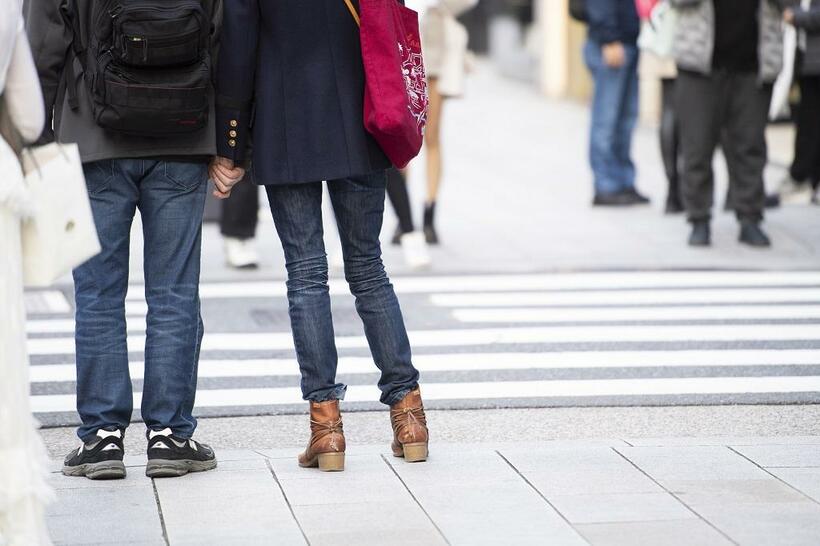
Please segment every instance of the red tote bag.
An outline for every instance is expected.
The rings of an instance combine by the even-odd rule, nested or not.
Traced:
[[[428,104],[428,99],[419,28],[418,14],[395,0],[360,0],[359,5],[361,13],[357,12],[351,0],[344,0],[360,28],[360,37],[365,77],[364,118],[365,128],[374,138],[396,168],[403,168],[421,151]]]

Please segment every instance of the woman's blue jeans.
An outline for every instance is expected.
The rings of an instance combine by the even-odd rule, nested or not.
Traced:
[[[379,383],[381,402],[392,406],[418,385],[419,374],[411,362],[411,350],[398,300],[386,274],[382,261],[379,237],[382,226],[385,197],[386,174],[382,171],[372,175],[328,181],[328,186],[341,240],[345,266],[345,275],[355,302],[375,364],[381,372]],[[346,386],[336,381],[337,359],[328,283],[328,262],[323,240],[322,204],[322,182],[266,187],[274,221],[283,246],[288,276],[287,282],[290,318],[295,346],[302,377],[301,384],[304,400],[319,401],[343,398]]]

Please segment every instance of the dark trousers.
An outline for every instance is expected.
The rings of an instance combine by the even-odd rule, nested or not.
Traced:
[[[668,195],[670,200],[680,199],[680,139],[677,115],[675,105],[675,78],[664,78],[662,82],[662,109],[659,135],[661,152],[668,183]]]
[[[803,76],[798,79],[800,90],[801,100],[796,115],[796,126],[795,157],[789,172],[795,181],[810,181],[815,187],[820,179],[820,76]]]
[[[220,229],[223,236],[235,238],[244,240],[254,238],[258,221],[259,199],[259,187],[248,179],[234,186],[230,198],[222,201],[222,205],[220,221]]]
[[[386,188],[389,199],[397,217],[399,223],[399,227],[403,233],[409,233],[414,231],[410,201],[407,186],[407,182],[403,173],[394,168],[390,168],[387,172],[387,183]]]
[[[682,194],[690,221],[709,220],[714,200],[714,175],[712,167],[713,156],[718,143],[722,145],[728,164],[734,209],[739,220],[756,222],[762,219],[765,196],[763,174],[767,159],[765,132],[772,89],[771,85],[760,85],[756,73],[739,73],[720,70],[708,76],[681,70],[677,80],[676,99],[683,157]]]

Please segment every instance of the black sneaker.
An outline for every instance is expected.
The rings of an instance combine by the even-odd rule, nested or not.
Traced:
[[[750,246],[760,248],[771,247],[771,241],[761,228],[759,222],[747,221],[743,221],[741,224],[741,228],[739,236],[739,241]]]
[[[98,430],[95,440],[83,444],[78,448],[70,452],[65,458],[62,473],[66,476],[86,477],[93,480],[116,479],[123,479],[126,475],[126,469],[123,462],[124,450],[123,442],[124,434],[123,430],[116,429],[112,431],[104,430]]]
[[[593,206],[628,206],[634,204],[632,198],[625,192],[618,192],[614,193],[596,193],[593,200]]]
[[[688,245],[695,247],[704,247],[712,245],[711,244],[710,222],[703,220],[692,221],[692,230],[689,238]]]
[[[146,476],[151,478],[178,477],[193,472],[207,471],[216,468],[217,462],[214,452],[210,447],[190,439],[179,438],[173,435],[170,428],[159,431],[148,430],[147,435],[148,439]]]
[[[627,199],[630,204],[636,204],[641,205],[650,203],[650,199],[640,193],[633,187],[623,191]]]

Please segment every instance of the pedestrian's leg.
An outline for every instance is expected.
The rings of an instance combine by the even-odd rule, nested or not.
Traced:
[[[682,182],[682,195],[688,218],[691,222],[710,221],[713,201],[713,177],[712,162],[715,148],[719,139],[719,121],[717,110],[719,86],[715,76],[710,77],[692,73],[681,71],[676,82],[676,106],[679,122],[683,163]]]
[[[404,174],[395,168],[392,168],[387,171],[387,191],[389,199],[397,217],[401,234],[410,233],[414,231],[414,227],[406,178]]]
[[[375,363],[381,371],[379,386],[382,392],[381,402],[392,405],[403,399],[406,394],[417,387],[419,374],[411,362],[411,349],[398,300],[386,274],[382,260],[379,234],[381,230],[384,210],[385,174],[381,172],[374,175],[329,181],[330,193],[339,229],[345,260],[345,276],[356,299],[356,309],[363,322],[365,332]]]
[[[222,236],[244,240],[251,239],[255,237],[258,220],[259,208],[259,187],[250,180],[244,180],[233,188],[229,199],[222,200],[221,205],[220,229]]]
[[[266,187],[273,218],[282,244],[288,276],[287,287],[290,319],[298,363],[300,367],[303,399],[315,402],[343,399],[346,387],[336,381],[337,356],[328,284],[328,266],[323,237],[322,214],[322,186],[320,182],[314,183]]]
[[[768,120],[768,106],[771,96],[771,86],[759,86],[755,74],[732,74],[727,96],[724,147],[728,151],[730,176],[733,185],[732,194],[734,209],[739,220],[755,223],[762,221],[765,196],[763,174],[767,159],[767,152],[765,130]]]
[[[100,429],[125,428],[129,425],[133,407],[132,385],[129,372],[125,312],[125,298],[128,286],[130,233],[139,191],[134,179],[133,162],[125,160],[107,160],[87,164],[84,169],[94,218],[101,246],[101,252],[74,270],[76,313],[75,333],[77,376],[77,408],[82,422],[77,435],[85,442],[91,441]]]
[[[428,84],[429,101],[424,141],[426,157],[427,192],[423,215],[423,230],[427,244],[440,244],[439,236],[435,226],[435,216],[442,173],[441,128],[444,98],[439,91],[437,79],[431,78]]]
[[[805,152],[811,160],[808,169],[808,178],[816,189],[820,178],[820,76],[805,76],[800,79],[801,96],[800,117],[798,121],[798,131],[802,131],[805,142]],[[796,154],[801,153],[796,150]]]
[[[615,154],[618,168],[621,191],[634,190],[636,173],[634,164],[631,158],[631,147],[632,139],[639,112],[639,90],[638,65],[639,54],[636,46],[624,46],[626,53],[626,59],[625,64],[622,68],[623,74],[623,84],[620,89],[621,93],[617,122],[615,144]]]
[[[206,163],[141,160],[142,174],[139,207],[143,221],[144,247],[145,296],[148,306],[145,357],[145,374],[142,404],[142,417],[150,430],[170,429],[177,438],[191,438],[196,426],[196,420],[192,415],[196,392],[198,360],[203,331],[199,295],[202,219],[207,189],[207,168]]]
[[[621,101],[626,84],[626,71],[621,68],[613,68],[606,66],[603,60],[600,45],[590,41],[585,44],[584,52],[586,63],[594,81],[589,146],[589,157],[594,179],[595,194],[600,196],[617,194],[622,188],[620,172],[616,152],[617,127]]]
[[[681,212],[683,208],[680,192],[679,174],[680,146],[679,131],[674,100],[675,78],[662,79],[662,109],[659,134],[661,152],[668,183],[668,190],[666,206],[667,212]]]

